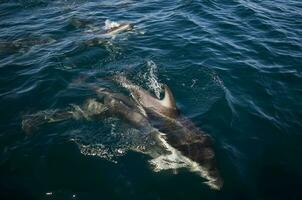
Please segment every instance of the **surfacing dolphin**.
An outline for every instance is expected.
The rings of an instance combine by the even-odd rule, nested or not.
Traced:
[[[105,34],[108,35],[113,36],[122,32],[126,31],[133,30],[133,25],[129,23],[121,23],[113,22],[107,19],[105,22],[105,27],[104,25],[105,30]]]
[[[89,40],[85,41],[85,44],[89,46],[94,46],[103,44],[104,45],[108,44],[111,45],[109,38],[113,39],[118,35],[128,31],[135,31],[134,29],[134,25],[130,23],[126,22],[122,22],[120,23],[111,21],[107,19],[103,28],[101,29],[97,27],[90,24],[84,26],[87,28],[87,32],[89,32],[94,37],[87,39]],[[82,24],[78,25],[79,26]]]
[[[122,76],[115,76],[114,79],[124,87],[129,90],[135,101],[143,107],[151,124],[161,132],[159,138],[164,145],[172,151],[175,150],[177,154],[183,158],[182,161],[187,162],[191,165],[192,171],[195,171],[208,180],[207,184],[212,188],[218,190],[223,186],[223,182],[216,165],[215,155],[210,137],[192,123],[193,122],[181,115],[177,107],[172,93],[168,86],[164,85],[165,97],[161,100],[151,95],[144,89],[134,84]]]

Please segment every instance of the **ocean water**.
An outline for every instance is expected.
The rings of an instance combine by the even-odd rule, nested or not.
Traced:
[[[302,199],[302,2],[298,0],[220,0],[195,0],[140,1],[128,0],[93,1],[75,0],[56,1],[40,0],[0,0],[0,199],[186,199]],[[121,74],[159,97],[162,96],[161,85],[167,83],[173,92],[177,104],[183,115],[190,119],[213,139],[219,170],[225,184],[220,191],[213,190],[203,183],[204,179],[186,169],[154,171],[150,165],[148,156],[131,150],[130,145],[140,145],[141,132],[132,128],[122,119],[113,118],[87,119],[80,118],[46,123],[40,123],[57,110],[76,109],[90,98],[97,98],[92,88],[103,87],[122,93],[123,89],[110,81],[110,76]],[[114,35],[104,35],[106,19],[109,25],[126,22],[133,24],[133,29]],[[24,120],[28,117],[38,117],[30,125],[30,130],[24,130]]]

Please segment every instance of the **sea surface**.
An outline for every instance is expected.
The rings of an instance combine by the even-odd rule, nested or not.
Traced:
[[[74,0],[0,0],[0,199],[107,199],[203,199],[302,199],[302,0],[168,0],[164,1],[154,0],[112,0],[96,1]],[[39,121],[59,110],[77,108],[90,98],[97,98],[92,88],[100,87],[123,93],[121,87],[109,81],[111,76],[121,74],[159,97],[163,95],[161,85],[166,84],[171,88],[181,113],[192,121],[212,138],[219,168],[224,184],[220,191],[214,190],[204,183],[204,179],[186,169],[154,171],[150,165],[148,155],[130,149],[130,144],[143,134],[132,128],[122,119],[115,118],[85,119],[81,118],[45,123]],[[106,20],[110,23],[131,23],[134,29],[109,36],[104,33]],[[24,129],[24,118],[39,116],[30,126],[29,130]]]

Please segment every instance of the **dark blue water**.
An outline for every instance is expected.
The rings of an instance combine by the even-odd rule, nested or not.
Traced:
[[[298,0],[271,0],[259,1],[255,0],[153,1],[96,1],[72,0],[58,1],[36,0],[1,0],[0,5],[0,186],[0,199],[302,199],[302,2]],[[176,174],[171,170],[154,172],[148,163],[149,156],[129,150],[121,157],[114,154],[118,148],[127,148],[132,134],[125,134],[122,120],[116,119],[94,120],[71,120],[45,124],[36,128],[28,135],[22,128],[22,118],[27,115],[63,109],[72,105],[80,105],[88,98],[96,96],[87,84],[121,90],[105,78],[121,72],[136,83],[150,90],[155,89],[156,83],[167,83],[174,93],[177,104],[182,113],[211,136],[213,140],[220,172],[224,180],[224,187],[219,191],[211,190],[199,176],[183,168]],[[102,36],[105,19],[117,22],[131,22],[135,29],[107,38]]]

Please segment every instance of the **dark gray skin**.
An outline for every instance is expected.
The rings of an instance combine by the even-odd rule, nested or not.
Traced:
[[[165,134],[166,141],[183,155],[200,165],[206,173],[204,175],[209,181],[209,185],[214,189],[219,189],[223,186],[223,182],[221,178],[216,164],[215,155],[210,137],[197,127],[188,119],[182,116],[176,106],[171,90],[166,86],[164,86],[165,92],[165,97],[161,100],[151,95],[144,89],[132,83],[128,80],[122,77],[114,77],[115,80],[125,86],[131,93],[134,99],[142,105],[146,111],[149,120],[152,125],[153,126]]]

